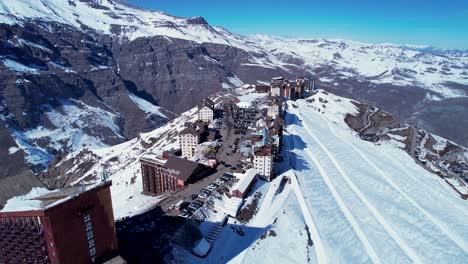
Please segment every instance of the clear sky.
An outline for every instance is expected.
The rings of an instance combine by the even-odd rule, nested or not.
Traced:
[[[172,15],[184,17],[202,16],[212,25],[222,26],[235,33],[246,35],[259,33],[280,36],[330,38],[340,38],[366,42],[387,42],[399,44],[411,44],[428,45],[451,49],[468,49],[468,0],[388,0],[384,1],[374,0],[285,0],[279,1],[265,0],[127,0],[131,4],[153,10],[163,11]]]

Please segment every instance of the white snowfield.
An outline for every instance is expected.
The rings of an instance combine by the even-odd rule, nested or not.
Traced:
[[[84,25],[101,33],[131,40],[141,37],[161,36],[192,41],[196,43],[217,43],[235,47],[249,52],[250,57],[247,62],[243,62],[243,67],[255,67],[273,69],[281,69],[295,74],[297,68],[313,70],[325,66],[332,66],[333,71],[320,78],[321,82],[334,84],[348,78],[379,84],[387,84],[422,87],[432,92],[426,96],[426,100],[440,100],[444,98],[455,98],[468,96],[465,89],[446,84],[452,82],[468,86],[468,51],[448,51],[434,50],[426,46],[364,43],[338,39],[314,39],[275,37],[261,35],[243,36],[232,33],[223,28],[202,23],[200,18],[188,19],[171,16],[162,12],[151,11],[131,6],[122,1],[114,0],[81,2],[77,0],[0,0],[0,23],[11,24],[21,24],[31,19],[46,21],[53,21],[81,29]],[[36,72],[37,70],[10,60],[2,60],[6,67],[18,72]],[[241,85],[242,80],[234,78],[228,83],[223,83],[223,88],[230,88]],[[122,30],[113,30],[118,26]],[[33,42],[26,45],[38,45]],[[269,80],[260,80],[262,83]]]
[[[376,144],[360,140],[355,134],[343,121],[344,113],[356,111],[348,99],[338,97],[327,93],[320,92],[313,96],[315,103],[302,100],[290,102],[286,121],[288,133],[285,137],[285,146],[291,151],[290,164],[295,170],[307,211],[303,217],[309,217],[315,231],[311,233],[315,244],[314,249],[322,248],[324,252],[317,252],[318,263],[466,263],[468,256],[468,204],[447,187],[437,176],[428,172],[418,165],[402,150],[390,143]],[[318,97],[328,100],[324,107],[319,107]]]

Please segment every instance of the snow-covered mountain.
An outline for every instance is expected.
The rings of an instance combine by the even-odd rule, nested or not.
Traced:
[[[177,114],[188,110],[208,95],[248,83],[267,83],[273,75],[282,75],[288,77],[315,76],[318,86],[342,95],[371,102],[403,119],[411,120],[423,128],[468,146],[466,110],[468,106],[468,53],[464,51],[444,51],[423,47],[360,43],[346,40],[297,39],[259,35],[241,36],[220,27],[209,25],[202,17],[182,18],[134,7],[124,1],[112,0],[0,0],[0,82],[2,86],[0,96],[0,133],[5,134],[6,144],[0,150],[3,173],[13,175],[28,167],[40,172],[52,159],[57,161],[70,152],[88,147],[112,145],[137,136],[140,132],[155,128]],[[17,164],[20,159],[26,160],[26,165]],[[70,126],[57,126],[64,121]],[[93,118],[89,117],[90,112],[96,113]]]
[[[165,36],[172,38],[186,39],[200,43],[207,42],[230,45],[232,42],[242,44],[242,39],[236,40],[236,35],[223,35],[207,25],[207,23],[202,17],[196,17],[187,19],[171,16],[162,12],[155,12],[130,6],[123,1],[115,0],[61,0],[57,1],[45,0],[16,0],[14,1],[2,1],[0,4],[0,23],[13,24],[21,24],[25,21],[32,19],[61,23],[85,30],[92,29],[104,34],[114,35],[131,40],[141,37],[150,37],[158,35]]]
[[[377,83],[390,83],[404,86],[408,85],[421,86],[435,93],[434,101],[438,98],[448,98],[467,97],[465,89],[452,89],[443,84],[447,82],[457,82],[468,86],[468,52],[446,51],[411,45],[377,44],[362,43],[345,40],[307,39],[297,39],[257,35],[246,37],[234,34],[220,27],[211,27],[203,18],[199,17],[185,19],[171,16],[162,12],[156,12],[138,8],[129,5],[123,1],[109,0],[73,0],[61,1],[39,0],[0,1],[0,23],[11,24],[21,24],[32,19],[37,20],[60,23],[84,30],[92,29],[100,33],[127,39],[131,41],[141,37],[163,36],[192,41],[199,44],[212,43],[233,46],[254,53],[274,55],[274,59],[267,62],[254,55],[245,66],[258,67],[281,67],[289,64],[301,66],[311,70],[318,67],[333,66],[341,78],[358,77]],[[333,79],[321,78],[325,82],[333,82]]]
[[[278,259],[287,264],[295,261],[317,263],[375,262],[379,263],[414,262],[462,263],[467,256],[468,242],[468,227],[465,220],[468,206],[445,181],[414,160],[405,148],[406,136],[396,134],[406,128],[406,124],[393,124],[391,115],[382,112],[384,120],[379,123],[381,132],[379,141],[374,143],[361,139],[350,125],[349,116],[359,117],[363,108],[361,103],[320,90],[310,97],[289,103],[285,121],[284,150],[285,161],[278,166],[283,173],[273,182],[260,184],[264,196],[259,210],[249,222],[241,225],[246,235],[239,236],[229,228],[224,228],[206,259],[195,258],[190,254],[178,254],[174,256],[179,263],[212,263],[222,259],[235,263],[270,263]],[[119,218],[136,214],[156,204],[163,197],[148,197],[141,194],[142,186],[140,174],[139,157],[148,151],[169,150],[177,148],[177,136],[186,122],[196,120],[195,107],[162,127],[127,142],[107,148],[92,149],[68,155],[57,168],[74,183],[91,183],[99,181],[99,175],[103,168],[107,170],[113,183],[112,194],[115,216]],[[447,154],[444,165],[454,160],[468,162],[468,150],[431,134],[437,141],[435,148]],[[277,191],[283,175],[292,178],[291,186],[287,184],[283,191]],[[429,152],[434,147],[421,144],[423,152]],[[219,93],[216,97],[227,96]]]

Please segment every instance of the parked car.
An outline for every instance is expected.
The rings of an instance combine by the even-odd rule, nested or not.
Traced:
[[[191,204],[190,204],[188,208],[193,209],[195,211],[199,209],[202,205],[202,204],[197,203],[193,203]]]
[[[199,197],[204,199],[208,198],[211,194],[211,191],[204,189],[200,191]]]
[[[187,209],[184,209],[180,211],[179,214],[180,217],[187,218],[191,216],[191,215]]]
[[[224,183],[225,181],[221,179],[217,179],[217,181],[216,179],[214,183],[218,185],[220,185]]]

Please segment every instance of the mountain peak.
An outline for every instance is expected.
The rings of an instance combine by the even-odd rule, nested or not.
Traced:
[[[208,23],[204,18],[200,16],[195,16],[197,17],[194,17],[186,19],[187,23],[187,24],[198,25],[208,25]]]

